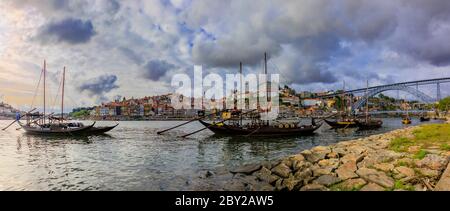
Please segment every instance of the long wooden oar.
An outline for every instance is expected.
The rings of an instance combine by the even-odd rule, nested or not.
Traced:
[[[6,130],[8,128],[16,122],[20,120],[23,116],[19,117],[21,118],[15,120],[7,126],[1,130]],[[37,109],[35,108],[33,108],[33,109],[25,113],[25,115],[26,115],[35,110]]]
[[[182,136],[180,137],[185,138],[194,134],[202,131],[208,129],[208,128],[216,125],[219,124],[223,123],[232,119],[225,119],[227,120],[223,120],[217,123],[209,125],[208,126],[193,132]],[[257,109],[255,109],[247,112],[242,113],[241,115],[242,115],[253,112]]]
[[[195,118],[186,122],[170,128],[160,131],[157,132],[158,135],[162,135],[161,134],[174,129],[190,123],[196,121],[203,119],[210,116],[218,114],[220,112],[216,112],[211,114],[210,114],[206,116],[202,117]]]

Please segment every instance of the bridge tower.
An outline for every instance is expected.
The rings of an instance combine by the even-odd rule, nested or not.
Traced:
[[[437,101],[440,101],[441,99],[441,93],[440,86],[440,82],[437,82]]]

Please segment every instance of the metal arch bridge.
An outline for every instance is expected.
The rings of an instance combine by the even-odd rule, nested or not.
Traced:
[[[391,84],[376,86],[365,88],[350,90],[344,92],[327,95],[320,96],[319,98],[325,99],[327,98],[331,98],[345,94],[351,94],[364,93],[363,97],[352,105],[352,112],[364,105],[367,99],[368,98],[376,95],[383,92],[393,90],[399,90],[407,92],[415,96],[420,100],[427,103],[430,103],[438,101],[441,99],[440,84],[443,83],[450,83],[450,76],[445,78],[441,78],[421,80]],[[430,84],[436,84],[437,88],[437,97],[433,98],[424,93],[419,90],[419,86],[426,85]]]
[[[415,96],[422,101],[426,103],[432,103],[436,101],[437,100],[429,96],[415,88],[403,85],[395,85],[393,86],[384,86],[376,89],[372,89],[359,100],[352,105],[352,109],[353,111],[357,109],[362,107],[366,103],[368,98],[376,95],[383,92],[393,90],[399,90],[407,92]]]

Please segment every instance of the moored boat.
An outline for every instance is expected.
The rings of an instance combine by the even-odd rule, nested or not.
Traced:
[[[421,116],[420,119],[421,123],[422,122],[430,121],[431,118],[429,117]]]
[[[367,120],[363,120],[357,121],[357,126],[359,130],[369,130],[381,128],[383,124],[383,121],[381,120],[373,119],[369,119]]]
[[[62,87],[61,96],[61,112],[60,116],[55,116],[53,113],[46,115],[46,63],[44,59],[44,64],[43,68],[41,72],[41,79],[43,75],[43,113],[36,112],[35,114],[30,112],[36,109],[32,109],[31,111],[25,113],[23,116],[18,113],[16,116],[16,120],[9,125],[5,128],[3,130],[7,128],[15,122],[17,122],[25,132],[30,134],[49,135],[83,135],[100,134],[111,130],[117,126],[117,125],[109,127],[94,127],[95,122],[87,126],[80,122],[67,122],[64,116],[64,95],[65,73],[66,68],[64,66],[61,83]],[[20,120],[24,117],[26,117],[26,122],[22,123]]]
[[[119,124],[117,123],[116,125],[112,126],[107,126],[95,127],[95,126],[88,129],[89,130],[85,131],[91,135],[93,135],[102,134],[108,132],[118,126]]]
[[[199,120],[200,123],[214,133],[218,135],[231,136],[299,136],[310,135],[314,133],[319,127],[320,129],[321,124],[315,125],[302,125],[289,123],[283,124],[273,125],[261,124],[245,126],[238,126],[230,125],[223,123],[208,123],[202,120]]]
[[[354,128],[358,127],[357,121],[353,119],[349,119],[335,120],[335,121],[324,119],[324,120],[328,125],[334,129]]]
[[[402,119],[402,124],[411,124],[412,122],[410,118],[408,117]]]
[[[92,124],[87,126],[83,125],[77,126],[70,126],[70,122],[69,124],[59,124],[57,123],[53,124],[47,123],[49,124],[37,124],[33,125],[29,124],[22,124],[19,120],[19,124],[25,132],[29,134],[46,135],[81,135],[88,131],[89,130],[94,126],[95,122]]]

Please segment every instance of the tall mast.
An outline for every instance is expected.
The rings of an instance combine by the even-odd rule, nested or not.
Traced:
[[[242,101],[244,100],[243,97],[242,93],[243,93],[242,77],[242,62],[240,62],[240,71],[239,69],[240,77],[240,108],[241,112],[243,110],[243,106]],[[240,115],[240,124],[242,127],[242,115]]]
[[[264,74],[266,75],[266,79],[267,81],[267,54],[265,51],[264,56]],[[268,82],[266,81],[266,91],[267,103],[269,100],[269,93],[268,86]]]
[[[65,79],[65,68],[66,70],[65,65],[63,71],[62,86],[62,93],[61,108],[61,121],[60,119],[61,123],[63,121],[64,105],[64,95]]]
[[[266,99],[267,103],[266,114],[268,118],[269,102],[269,87],[267,72],[267,54],[265,51],[264,56],[264,73],[266,76]],[[267,124],[269,124],[269,120],[267,120]]]
[[[43,105],[44,103],[43,112],[43,124],[45,124],[46,107],[46,60],[44,60],[43,78]]]

